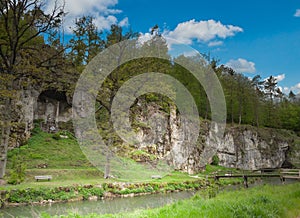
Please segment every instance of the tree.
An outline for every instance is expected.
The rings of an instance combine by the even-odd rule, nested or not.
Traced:
[[[81,71],[84,65],[85,65],[94,57],[104,48],[104,42],[101,38],[101,34],[94,23],[94,18],[90,16],[84,16],[75,20],[75,27],[73,28],[73,32],[74,36],[69,42],[71,50],[69,56],[73,62],[77,67]]]
[[[56,27],[60,24],[62,16],[64,15],[62,6],[55,5],[50,14],[46,14],[42,9],[44,3],[40,0],[2,0],[0,4],[0,61],[1,77],[6,79],[4,90],[1,94],[1,98],[4,109],[1,115],[1,124],[0,167],[0,179],[2,179],[5,174],[9,138],[11,127],[13,109],[11,105],[12,100],[15,95],[14,91],[20,89],[20,81],[23,76],[22,74],[23,70],[22,67],[24,58],[36,54],[35,41],[41,40],[41,34],[47,33],[50,29]]]
[[[296,100],[296,96],[293,91],[290,91],[288,96],[290,101],[293,102]]]
[[[261,98],[263,94],[261,90],[264,83],[265,82],[261,81],[261,76],[259,75],[257,75],[252,78],[251,83],[254,90],[253,101],[254,102],[253,107],[254,114],[255,120],[253,123],[255,123],[256,126],[259,127],[259,116],[260,102],[260,98]]]
[[[222,79],[225,89],[226,101],[228,102],[229,100],[229,104],[227,104],[229,108],[228,111],[229,112],[228,116],[231,121],[232,125],[234,122],[234,91],[236,87],[235,75],[236,73],[232,68],[222,65],[219,67],[221,68],[223,73],[222,75]]]
[[[276,90],[276,97],[278,97],[281,103],[282,101],[283,103],[284,96],[285,96],[281,89],[279,88],[280,87],[276,88],[275,92]]]
[[[272,103],[273,103],[274,98],[276,91],[277,86],[278,82],[277,84],[277,79],[275,77],[271,76],[265,81],[264,86],[264,88],[269,96]]]
[[[107,78],[96,100],[100,103],[100,105],[106,109],[109,114],[111,110],[111,108],[112,102],[118,90],[121,86],[123,82],[127,80],[130,76],[130,71],[129,74],[126,70],[122,70],[128,65],[124,66],[120,66],[121,61],[123,57],[122,52],[124,48],[120,48],[120,52],[119,54],[115,54],[118,60],[118,66]],[[122,27],[121,27],[117,25],[112,25],[109,33],[108,33],[106,41],[104,43],[106,48],[117,43],[128,40],[134,40],[138,35],[138,34],[131,31],[124,33]],[[126,44],[121,45],[125,47],[126,47]]]
[[[274,96],[276,95],[277,81],[275,77],[271,76],[269,78],[265,80],[264,84],[264,88],[269,98],[267,99],[268,101],[267,106],[268,104],[268,111],[267,122],[269,126],[273,126],[272,111],[274,108]]]

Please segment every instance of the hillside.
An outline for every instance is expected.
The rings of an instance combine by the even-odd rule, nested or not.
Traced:
[[[300,146],[300,140],[298,136],[291,131],[265,128],[258,129],[250,126],[228,126],[226,130],[224,142],[218,145],[217,155],[219,164],[227,167],[231,167],[246,168],[254,162],[255,166],[263,166],[273,168],[281,167],[282,164],[285,165],[299,167]],[[61,131],[57,133],[48,133],[44,132],[37,126],[33,131],[31,137],[26,144],[18,148],[10,150],[8,154],[8,168],[12,168],[12,161],[15,157],[26,164],[27,169],[34,173],[43,172],[47,174],[47,170],[57,170],[58,173],[61,170],[96,170],[82,152],[81,148],[72,134],[67,131]],[[121,144],[115,145],[118,154],[126,158],[130,158],[140,162],[152,162],[159,158],[159,147],[142,147],[134,148]],[[191,166],[190,161],[184,161],[182,166],[188,166],[194,173],[198,173],[201,168],[197,161],[201,156],[201,147],[206,144],[199,144],[191,154],[185,152],[185,155],[190,155],[189,157],[195,160]],[[165,141],[161,138],[156,140],[147,137],[159,146],[159,141]],[[204,135],[200,135],[200,138],[199,143],[203,143],[204,137],[208,133],[204,131]],[[173,157],[173,163],[178,162],[178,157]],[[184,168],[176,168],[182,171],[190,172]],[[103,175],[100,171],[97,175],[103,177]],[[202,133],[205,126],[206,125],[202,124]],[[165,146],[173,146],[171,142]],[[147,130],[140,128],[142,132]],[[266,164],[271,162],[271,165]],[[231,150],[235,148],[238,150]]]

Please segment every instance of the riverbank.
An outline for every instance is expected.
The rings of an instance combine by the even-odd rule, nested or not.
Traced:
[[[7,207],[12,206],[47,204],[88,200],[95,200],[118,197],[132,197],[141,195],[189,190],[196,190],[205,188],[210,185],[213,180],[206,180],[207,176],[215,172],[226,169],[222,167],[207,165],[205,171],[195,176],[191,176],[185,173],[175,171],[167,175],[160,179],[152,179],[136,181],[124,181],[116,179],[110,179],[106,180],[99,176],[99,171],[95,169],[33,169],[27,170],[26,179],[23,183],[16,185],[6,185],[0,187],[0,205]],[[239,178],[227,180],[220,180],[219,184],[223,186],[240,184],[244,181]],[[52,175],[53,179],[50,181],[35,182],[34,175]]]
[[[243,183],[242,179],[236,178],[238,179],[223,180],[219,181],[215,184],[214,180],[205,178],[204,176],[195,178],[196,177],[185,177],[185,174],[175,172],[174,175],[171,174],[164,178],[145,182],[122,182],[118,181],[97,183],[95,184],[78,184],[59,186],[54,186],[49,182],[37,182],[37,184],[44,184],[42,185],[37,185],[29,187],[19,186],[9,186],[9,188],[4,189],[0,189],[0,207],[11,207],[33,205],[41,205],[57,203],[61,203],[79,201],[94,201],[106,199],[133,197],[152,194],[186,191],[196,191],[201,189],[209,190],[213,190],[212,187],[222,187],[241,184]],[[255,180],[250,180],[251,184]]]
[[[300,183],[293,183],[295,184],[283,185],[265,185],[252,188],[233,191],[224,191],[211,198],[207,195],[200,192],[190,199],[186,200],[182,200],[175,203],[158,208],[143,210],[138,210],[131,213],[110,214],[104,215],[91,214],[85,216],[81,216],[77,214],[70,214],[66,216],[58,216],[61,218],[102,218],[151,217],[163,218],[174,217],[191,217],[195,218],[200,217],[209,217],[213,218],[224,217],[241,217],[245,218],[249,217],[271,217],[296,218],[300,216]],[[44,214],[42,217],[49,218],[50,216]]]
[[[192,181],[176,182],[157,182],[135,183],[118,182],[110,183],[105,183],[94,185],[78,185],[55,187],[56,188],[48,187],[42,187],[19,189],[1,190],[0,195],[1,203],[3,207],[45,204],[47,204],[88,200],[96,200],[120,197],[132,197],[150,194],[164,193],[188,190],[198,190],[206,187],[210,185],[206,180],[202,179]]]

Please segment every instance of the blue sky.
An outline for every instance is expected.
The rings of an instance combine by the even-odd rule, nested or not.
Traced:
[[[96,23],[99,29],[108,29],[111,24],[116,23],[132,30],[142,33],[146,36],[152,26],[158,24],[163,34],[185,42],[202,53],[210,53],[212,57],[220,59],[220,64],[226,64],[250,77],[258,74],[265,78],[271,75],[277,76],[280,85],[287,94],[291,89],[296,93],[300,93],[300,1],[292,0],[259,0],[244,1],[228,0],[200,1],[202,0],[178,1],[154,0],[149,1],[143,0],[136,1],[132,0],[66,0],[66,9],[69,13],[65,21],[65,27],[67,33],[75,17],[86,14],[96,17]],[[53,1],[49,1],[50,7]]]

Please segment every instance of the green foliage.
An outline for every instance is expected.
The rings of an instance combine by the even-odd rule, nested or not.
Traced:
[[[52,138],[56,140],[60,140],[61,139],[60,134],[59,132],[58,132],[54,134],[53,133]]]
[[[220,161],[218,156],[216,155],[215,154],[212,158],[212,163],[211,164],[215,166],[218,166],[219,165],[219,161]]]
[[[73,30],[73,37],[69,42],[71,49],[70,54],[69,52],[69,57],[76,66],[79,71],[81,71],[84,65],[90,61],[102,50],[104,46],[104,42],[101,38],[101,32],[97,28],[94,22],[94,18],[90,16],[83,16],[75,20],[75,27],[71,30]]]
[[[153,161],[157,159],[157,157],[155,155],[147,153],[146,151],[142,150],[135,150],[129,153],[129,157],[134,160],[139,161],[145,162],[149,161]]]
[[[19,184],[25,180],[26,172],[25,174],[26,168],[26,162],[25,164],[24,160],[20,159],[20,156],[14,156],[12,160],[12,169],[10,170],[10,174],[7,182],[9,183],[7,184],[12,184],[14,185]]]
[[[83,199],[86,200],[90,197],[93,196],[98,196],[96,197],[101,198],[103,196],[104,192],[104,190],[100,188],[96,187],[79,187],[78,190],[79,194],[82,195]]]
[[[61,201],[65,201],[72,198],[76,197],[75,191],[72,187],[56,188],[46,188],[40,187],[42,188],[38,188],[34,189],[35,188],[20,189],[12,190],[8,191],[8,197],[7,201],[13,203],[27,203],[40,202],[46,200],[46,201],[50,200]]]
[[[215,198],[219,192],[219,186],[215,184],[210,184],[210,185],[204,188],[205,189],[200,191],[200,195],[204,198],[207,199]]]
[[[131,194],[148,193],[161,192],[190,189],[197,190],[203,186],[203,181],[199,180],[200,181],[186,182],[157,183],[133,183],[129,185],[125,188],[121,187],[118,183],[106,183],[101,187],[94,185],[74,185],[70,186],[50,187],[21,188],[17,189],[7,190],[6,198],[0,200],[6,201],[10,203],[27,203],[47,201],[49,200],[56,201],[65,201],[74,198],[82,197],[82,199],[86,200],[93,196],[97,196],[98,199],[104,196],[104,192],[110,192],[113,194],[122,195]]]

